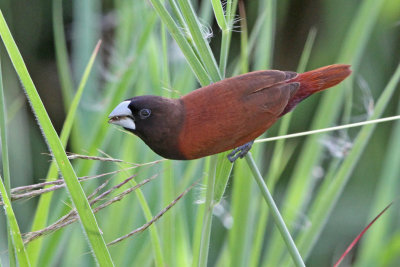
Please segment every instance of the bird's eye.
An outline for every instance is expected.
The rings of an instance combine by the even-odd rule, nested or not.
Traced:
[[[149,109],[142,109],[139,111],[139,115],[141,119],[145,119],[149,117],[151,114],[151,110]]]

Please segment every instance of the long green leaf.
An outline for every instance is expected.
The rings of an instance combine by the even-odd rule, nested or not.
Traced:
[[[260,12],[260,17],[264,17],[264,22],[262,25],[261,33],[257,37],[257,43],[256,52],[254,53],[255,59],[255,70],[261,70],[270,69],[272,65],[274,47],[276,22],[276,0],[264,0],[259,4],[261,5]]]
[[[214,12],[215,17],[219,26],[221,30],[226,30],[228,29],[228,25],[226,21],[221,1],[217,0],[211,0],[212,5]]]
[[[309,218],[313,226],[300,234],[296,240],[299,247],[303,255],[307,257],[310,253],[331,212],[349,179],[353,170],[359,159],[366,145],[376,126],[375,124],[370,124],[362,127],[349,154],[341,165],[334,179],[326,191],[318,193],[310,209]],[[375,109],[370,119],[378,119],[382,115],[396,88],[396,87],[400,80],[400,63],[388,84],[384,90],[376,105]]]
[[[152,13],[146,21],[143,32],[141,33],[136,47],[133,48],[131,52],[135,57],[128,62],[127,66],[124,67],[120,78],[117,83],[112,83],[108,91],[112,93],[110,97],[111,99],[104,111],[99,117],[99,121],[93,126],[95,129],[95,135],[90,141],[88,152],[89,156],[96,153],[98,148],[104,143],[109,129],[108,125],[104,123],[104,118],[108,116],[109,112],[125,97],[127,91],[130,87],[133,80],[135,80],[137,71],[138,61],[143,54],[152,31],[155,25],[156,19],[156,14]],[[160,243],[160,238],[156,227],[153,224],[149,229],[157,266],[161,266],[163,261],[163,256]],[[146,218],[149,221],[152,217],[150,208],[140,188],[136,193]],[[95,163],[94,161],[86,161],[80,166],[79,171],[80,175],[84,176],[89,174]],[[51,237],[51,244],[56,245],[61,240],[55,235]],[[63,206],[61,211],[56,212],[60,216],[66,212],[68,212],[68,207]],[[130,149],[128,153],[132,153]]]
[[[221,48],[219,64],[220,73],[222,78],[225,78],[226,74],[226,70],[229,52],[229,48],[230,46],[233,26],[234,22],[232,14],[236,11],[237,4],[236,0],[234,4],[232,4],[232,0],[228,0],[227,2],[226,9],[226,26],[225,28],[221,28],[222,32]],[[216,13],[215,16],[217,16]]]
[[[252,180],[245,161],[239,160],[234,165],[234,178],[232,182],[232,191],[231,210],[233,221],[232,227],[228,237],[229,259],[228,266],[240,266],[245,267],[251,250],[251,231],[253,222],[252,217],[252,211],[251,207],[254,202],[254,182]]]
[[[11,184],[10,186],[10,172],[9,163],[7,134],[6,121],[6,110],[4,93],[2,68],[0,59],[0,137],[1,141],[2,159],[3,170],[4,182],[5,188],[8,195],[12,195],[10,193]],[[10,230],[10,226],[8,223],[7,226],[8,244],[9,260],[10,266],[16,266],[15,259],[15,253],[14,248],[12,244],[12,238]]]
[[[370,211],[370,218],[373,218],[374,214],[387,204],[397,198],[399,185],[400,167],[398,160],[400,157],[400,122],[396,121],[393,128],[389,142],[387,146],[387,151],[384,158],[383,165],[380,177]],[[377,266],[380,265],[381,260],[381,256],[386,250],[378,250],[375,248],[385,246],[393,235],[393,229],[391,226],[395,215],[389,214],[379,219],[379,223],[374,224],[374,230],[367,233],[363,238],[359,251],[359,256],[356,261],[355,266],[360,267],[365,266],[368,264]],[[398,115],[400,112],[400,104],[397,111]]]
[[[312,189],[314,185],[313,180],[310,178],[313,167],[320,161],[323,148],[321,145],[315,145],[320,137],[316,135],[311,135],[306,141],[299,157],[302,161],[298,161],[293,172],[293,176],[289,184],[284,202],[286,203],[281,212],[286,222],[293,224],[298,216],[299,211],[303,209],[309,193]],[[358,63],[378,14],[383,1],[381,0],[366,0],[361,5],[344,42],[341,54],[338,60],[339,63],[349,63],[353,65]],[[319,129],[327,127],[334,122],[339,113],[345,89],[350,90],[353,75],[351,77],[335,88],[330,89],[324,94],[316,111],[311,127],[313,129]],[[266,266],[272,265],[273,266],[278,265],[283,251],[283,243],[278,240],[278,236],[274,234],[270,242],[274,245],[265,257],[266,261]]]
[[[196,46],[198,53],[207,71],[214,82],[221,80],[221,76],[216,62],[210,47],[207,41],[203,36],[200,24],[190,3],[189,0],[177,0],[182,10],[183,17],[184,17],[190,31],[192,37]]]
[[[113,263],[93,213],[83,190],[79,182],[72,166],[68,159],[61,142],[54,128],[32,81],[30,77],[27,69],[4,19],[2,12],[0,10],[0,34],[12,62],[21,80],[44,135],[61,172],[63,176],[70,195],[79,215],[82,224],[97,261],[101,266],[112,266]]]
[[[204,210],[205,208],[203,219],[203,224],[201,237],[199,257],[198,265],[196,266],[203,267],[207,267],[209,248],[211,232],[212,219],[214,203],[214,194],[215,180],[217,161],[217,156],[213,155],[207,159],[210,161],[209,166],[209,170],[207,180],[207,190],[206,197],[204,205]]]
[[[93,52],[83,75],[82,79],[80,83],[77,91],[72,101],[65,121],[60,135],[60,139],[63,146],[65,147],[69,138],[72,128],[74,120],[75,120],[79,102],[80,102],[84,89],[97,54],[100,46],[100,42],[99,42]],[[32,231],[35,231],[44,228],[46,225],[50,210],[50,206],[53,194],[53,192],[50,192],[41,196],[39,202],[36,212],[34,220],[32,226]],[[32,264],[36,266],[40,251],[42,247],[42,239],[37,239],[29,244],[28,251]],[[57,179],[58,175],[58,171],[56,162],[52,161],[50,165],[46,179],[46,181],[52,181]]]
[[[273,193],[277,182],[279,178],[285,163],[283,159],[284,157],[288,157],[288,153],[284,154],[285,150],[285,139],[277,141],[274,148],[273,157],[266,176],[268,180],[267,183],[269,190]],[[268,216],[268,210],[264,209],[260,212],[260,215],[256,233],[255,236],[254,248],[252,252],[252,261],[250,266],[258,266],[260,257],[261,250],[267,226]],[[311,29],[306,41],[297,71],[298,72],[304,72],[306,66],[309,60],[313,44],[315,39],[316,31]],[[280,126],[278,133],[278,136],[285,135],[288,131],[292,113],[290,113],[281,119]]]
[[[10,230],[14,247],[18,261],[19,265],[24,267],[26,266],[30,266],[29,259],[23,243],[21,235],[17,221],[14,212],[12,208],[10,199],[9,198],[1,176],[0,177],[0,191],[3,203],[4,203],[4,207],[7,217],[7,222],[10,228]]]
[[[214,198],[214,202],[218,204],[221,200],[224,194],[233,166],[233,165],[228,159],[227,161],[227,156],[230,152],[225,152],[217,155],[218,160],[217,158],[216,177],[215,185]]]
[[[54,39],[55,53],[58,73],[59,73],[61,89],[65,112],[67,113],[73,99],[75,93],[74,88],[74,84],[68,58],[67,42],[65,36],[64,26],[63,19],[63,13],[62,0],[56,0],[52,2],[52,7],[53,29]],[[82,148],[80,129],[81,129],[79,121],[76,122],[71,134],[72,136],[70,143],[74,150]]]
[[[158,0],[150,0],[154,8],[165,25],[168,29],[169,32],[181,49],[184,55],[199,81],[203,85],[208,85],[211,81],[211,79],[199,61],[197,57],[187,41],[166,9],[162,3]]]
[[[67,50],[65,36],[63,20],[62,11],[63,13],[62,4],[62,0],[54,0],[53,3],[53,30],[55,42],[55,47],[57,62],[56,60],[59,73],[64,102],[64,104],[67,108],[71,104],[73,97],[73,84],[72,75],[69,67]]]

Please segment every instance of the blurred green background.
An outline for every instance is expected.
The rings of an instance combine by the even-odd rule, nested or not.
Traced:
[[[53,0],[1,0],[0,6],[55,128],[59,133],[65,120],[67,98],[76,88],[98,38],[103,40],[102,46],[81,101],[73,133],[66,150],[80,154],[103,155],[91,147],[100,126],[107,130],[106,137],[95,147],[116,158],[131,162],[144,163],[159,158],[137,138],[123,133],[108,125],[105,113],[115,91],[122,87],[126,88],[117,101],[140,94],[153,94],[176,97],[200,87],[178,47],[169,34],[162,40],[165,29],[147,0],[120,0],[110,1],[88,0],[62,1],[64,27],[72,81],[70,92],[62,90],[55,50],[53,26]],[[375,215],[389,203],[377,204],[382,181],[387,176],[393,177],[386,197],[396,203],[385,215],[384,233],[375,238],[381,240],[370,266],[398,266],[400,262],[400,223],[398,198],[400,158],[400,146],[394,147],[400,137],[396,130],[397,121],[378,125],[327,222],[317,242],[306,261],[307,266],[330,266],[337,260],[347,246]],[[310,30],[315,27],[317,33],[306,70],[334,63],[349,63],[337,61],[352,23],[366,1],[358,0],[285,0],[275,2],[272,61],[263,63],[273,69],[296,70]],[[351,114],[347,119],[337,120],[337,124],[367,120],[377,100],[393,74],[400,60],[400,0],[385,0],[379,7],[376,20],[371,16],[372,29],[363,43],[353,76],[351,98]],[[43,137],[2,43],[0,49],[8,119],[7,125],[12,187],[37,183],[45,179],[51,158]],[[250,185],[241,189],[258,196],[248,200],[252,209],[248,211],[244,246],[249,246],[240,262],[228,261],[232,254],[231,243],[234,221],[234,180],[230,181],[222,202],[214,210],[208,266],[250,266],[254,229],[257,225],[259,210],[266,209],[248,171],[244,174]],[[195,229],[199,214],[197,201],[203,198],[204,186],[197,186],[189,194],[156,223],[159,231],[166,266],[186,266],[191,263]],[[196,179],[203,177],[206,169],[204,159],[192,163],[175,161],[142,168],[137,171],[139,181],[159,173],[158,178],[143,189],[153,215],[157,213]],[[307,211],[332,162],[343,162],[359,129],[319,136],[315,145],[325,148],[308,179],[314,181],[302,210],[290,211],[299,218],[286,223],[297,233],[314,225],[308,219]],[[38,264],[53,266],[88,266],[94,264],[81,228],[76,222],[62,233],[57,242],[47,236]],[[134,229],[147,221],[142,213],[136,197],[132,195],[96,215],[107,242]],[[153,266],[153,251],[148,230],[109,249],[117,266]],[[302,160],[300,152],[306,138],[302,137],[287,141],[287,163],[276,185],[274,195],[279,207],[292,208],[283,200],[287,186],[295,171],[295,164]],[[191,1],[206,32],[212,32],[209,43],[216,58],[220,57],[221,31],[216,22],[209,1]],[[322,95],[316,95],[301,103],[292,114],[289,133],[309,130]],[[21,232],[29,232],[39,198],[13,202]],[[242,31],[239,26],[241,21],[237,19],[232,37],[227,67],[227,77],[238,73]],[[266,1],[250,0],[245,2],[249,37],[253,36]],[[95,163],[85,168],[84,160],[74,160],[78,176],[105,172],[123,167],[112,163]],[[255,46],[249,49],[249,71],[261,66],[256,60],[265,56],[260,48],[263,36],[268,37],[262,28],[254,34]],[[63,207],[71,205],[62,188],[53,197],[49,222],[54,222]],[[262,248],[254,266],[268,266],[265,256],[273,245],[267,241],[276,229],[271,221],[267,225]],[[7,238],[3,208],[0,217],[0,258],[3,266],[8,266]],[[266,143],[257,157],[260,169],[266,174],[273,155],[274,143]],[[343,264],[365,266],[366,248],[356,247]],[[384,116],[400,114],[398,89],[385,109]],[[278,135],[279,123],[268,131],[268,136]],[[88,195],[97,181],[86,187]],[[362,239],[372,245],[375,239]],[[50,253],[45,246],[53,246]],[[166,183],[164,176],[171,176]]]

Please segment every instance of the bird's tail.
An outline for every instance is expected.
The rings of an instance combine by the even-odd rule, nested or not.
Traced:
[[[288,112],[292,109],[301,101],[311,95],[317,92],[331,87],[336,85],[342,81],[351,74],[350,65],[340,64],[334,64],[303,73],[296,76],[292,79],[286,82],[292,83],[293,82],[298,82],[300,86],[294,95],[290,100],[284,111],[282,112],[281,116]]]
[[[350,65],[339,64],[335,64],[320,68],[300,74],[289,82],[300,82],[300,87],[296,94],[309,95],[322,90],[326,89],[335,85],[339,83],[351,74]]]

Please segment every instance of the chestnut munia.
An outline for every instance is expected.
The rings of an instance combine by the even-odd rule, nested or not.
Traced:
[[[335,64],[300,74],[294,72],[274,70],[256,71],[226,79],[195,90],[177,99],[173,99],[149,95],[133,97],[119,104],[109,115],[109,122],[120,126],[140,137],[154,152],[166,158],[184,160],[195,159],[240,147],[240,153],[235,157],[236,150],[229,158],[233,162],[238,156],[242,157],[250,149],[252,141],[263,133],[282,116],[293,109],[299,102],[316,92],[329,88],[339,83],[351,74],[350,65]]]

